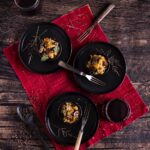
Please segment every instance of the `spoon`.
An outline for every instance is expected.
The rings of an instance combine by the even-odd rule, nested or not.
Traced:
[[[44,149],[45,150],[50,150],[48,145],[45,141],[43,137],[39,135],[43,135],[42,134],[39,128],[34,121],[34,115],[29,111],[29,107],[24,105],[20,105],[22,106],[17,106],[17,113],[20,119],[27,125],[31,128],[35,130],[37,134],[36,134],[38,139],[43,143]],[[22,112],[25,110],[26,110],[26,112]]]

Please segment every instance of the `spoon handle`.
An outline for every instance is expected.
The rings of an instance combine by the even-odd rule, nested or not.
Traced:
[[[37,134],[36,135],[39,140],[43,143],[44,149],[45,150],[50,150],[48,145],[45,140],[43,136],[40,136],[44,133],[40,130],[42,129],[38,129],[40,128],[34,123],[32,128],[35,129]]]
[[[30,128],[33,129],[36,133],[36,137],[43,143],[44,149],[45,150],[50,150],[48,145],[44,139],[43,135],[42,137],[43,133],[42,132],[33,120],[34,117],[33,114],[30,113],[26,114],[26,117],[23,113],[23,109],[25,109],[29,107],[30,106],[26,106],[25,105],[21,106],[17,106],[17,113],[19,117],[24,123],[25,124]]]

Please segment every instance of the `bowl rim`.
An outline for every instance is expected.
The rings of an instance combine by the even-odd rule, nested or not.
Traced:
[[[40,0],[36,0],[34,4],[32,6],[26,7],[22,7],[18,4],[17,0],[14,0],[15,5],[22,11],[27,12],[27,11],[31,11],[37,8],[40,3]]]

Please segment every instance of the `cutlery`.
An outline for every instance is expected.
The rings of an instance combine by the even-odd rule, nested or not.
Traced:
[[[110,4],[103,13],[99,15],[99,16],[89,28],[78,38],[78,41],[82,42],[82,41],[86,39],[92,31],[96,25],[102,21],[109,13],[115,6],[114,4]]]
[[[48,145],[45,141],[43,137],[39,135],[42,135],[42,133],[41,133],[39,128],[37,128],[39,127],[35,124],[34,119],[33,113],[32,115],[30,111],[29,113],[29,107],[24,105],[20,106],[17,106],[17,113],[20,119],[27,125],[31,128],[37,131],[35,132],[39,134],[36,134],[39,140],[43,143],[44,147],[44,150],[49,150],[49,146]]]
[[[91,75],[89,75],[81,71],[80,71],[68,64],[63,61],[60,60],[58,63],[58,67],[59,66],[63,68],[73,72],[88,79],[90,81],[98,85],[104,86],[106,84],[104,82],[95,77]]]
[[[91,107],[89,106],[91,105],[86,105],[82,119],[81,127],[79,131],[75,145],[75,146],[74,150],[79,150],[80,146],[84,131],[84,129],[88,119]]]

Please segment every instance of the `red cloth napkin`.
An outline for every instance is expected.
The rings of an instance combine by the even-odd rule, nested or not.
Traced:
[[[126,100],[130,104],[131,108],[131,116],[125,121],[121,123],[112,123],[105,120],[101,120],[100,125],[97,131],[93,137],[88,141],[86,143],[82,144],[80,149],[83,150],[95,143],[115,132],[121,129],[132,122],[136,119],[143,115],[148,109],[139,95],[132,85],[128,76],[126,75],[124,80],[122,84],[114,91],[110,93],[106,94],[100,94],[96,95],[91,93],[87,93],[83,90],[78,87],[74,82],[73,77],[71,73],[67,71],[62,69],[54,73],[46,75],[42,75],[31,72],[24,67],[19,58],[18,53],[18,43],[4,49],[4,53],[12,66],[21,82],[29,97],[30,103],[32,104],[35,111],[41,122],[45,125],[44,119],[45,111],[48,102],[58,95],[64,92],[72,92],[72,91],[84,93],[93,100],[96,104],[101,104],[105,101],[110,100],[116,98],[120,98]],[[98,25],[96,26],[88,38],[81,44],[76,41],[77,37],[83,33],[92,22],[93,18],[93,15],[89,6],[90,5],[86,5],[81,7],[53,21],[56,24],[63,28],[68,34],[71,40],[73,47],[73,55],[75,54],[79,47],[89,42],[94,41],[103,41],[108,42],[107,38],[104,34],[100,26]],[[57,150],[71,150],[74,148],[70,146],[66,147],[59,144],[53,141],[54,144]]]

